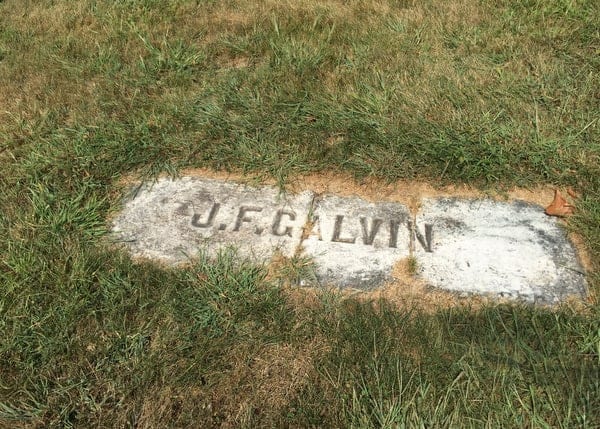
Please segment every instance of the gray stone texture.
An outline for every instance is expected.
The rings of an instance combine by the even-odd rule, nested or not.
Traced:
[[[226,246],[238,247],[240,255],[260,260],[267,260],[277,251],[288,257],[293,256],[301,240],[303,228],[306,223],[313,194],[307,191],[297,195],[281,195],[276,188],[264,186],[257,188],[221,181],[192,177],[187,177],[176,180],[162,179],[153,184],[144,185],[126,200],[123,212],[113,221],[113,230],[117,236],[117,240],[125,243],[134,256],[152,258],[172,263],[186,261],[201,249],[206,249],[213,255]]]
[[[454,291],[489,294],[522,299],[529,302],[544,303],[555,303],[571,296],[583,297],[586,291],[585,276],[577,258],[576,253],[565,232],[556,219],[545,215],[539,206],[520,201],[500,202],[487,199],[470,200],[451,198],[424,199],[416,219],[415,232],[421,235],[421,240],[415,240],[415,253],[418,263],[420,276],[433,286]],[[430,244],[425,237],[425,225],[431,230]]]
[[[355,197],[341,197],[333,195],[326,195],[316,199],[312,217],[312,229],[308,237],[302,243],[305,254],[313,258],[316,268],[316,275],[321,284],[330,284],[343,287],[368,288],[379,285],[390,278],[390,274],[395,263],[409,256],[409,232],[410,212],[403,204],[383,202],[374,203]]]

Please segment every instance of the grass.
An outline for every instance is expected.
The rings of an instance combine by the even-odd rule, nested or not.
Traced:
[[[134,173],[144,179],[193,167],[229,170],[288,185],[298,174],[328,171],[391,182],[401,179],[427,180],[435,184],[462,183],[493,190],[546,183],[576,188],[582,195],[569,226],[581,234],[595,269],[588,278],[592,291],[598,292],[600,251],[600,51],[599,20],[594,1],[312,1],[283,2],[130,0],[118,2],[5,0],[0,3],[0,178],[0,424],[9,427],[583,427],[600,427],[600,306],[593,300],[582,311],[506,305],[442,309],[430,312],[326,292],[311,295],[280,286],[282,279],[225,251],[215,262],[202,257],[191,267],[174,269],[134,261],[106,246],[106,220],[118,207],[122,192],[119,180]],[[307,261],[292,261],[280,271],[294,277]]]

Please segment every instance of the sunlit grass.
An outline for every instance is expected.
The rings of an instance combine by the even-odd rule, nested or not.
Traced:
[[[434,313],[325,292],[306,294],[304,302],[288,288],[306,267],[307,260],[284,261],[276,275],[226,252],[215,261],[200,257],[190,268],[172,269],[132,260],[106,245],[107,219],[119,208],[123,176],[150,178],[192,167],[229,170],[289,185],[299,173],[336,172],[382,180],[417,179],[439,184],[457,182],[494,190],[545,183],[572,187],[582,194],[569,226],[581,235],[595,269],[600,259],[600,60],[599,15],[594,1],[491,2],[445,1],[179,1],[130,0],[118,2],[6,0],[0,3],[0,249],[0,421],[7,427],[377,427],[599,427],[600,312],[594,300],[577,310],[532,308],[519,305],[445,309]],[[589,288],[598,293],[598,275],[590,272]]]

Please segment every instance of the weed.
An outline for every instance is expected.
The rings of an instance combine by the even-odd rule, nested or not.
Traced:
[[[417,257],[412,256],[408,258],[407,265],[407,269],[409,274],[414,275],[417,273],[418,269],[418,262],[416,258]]]

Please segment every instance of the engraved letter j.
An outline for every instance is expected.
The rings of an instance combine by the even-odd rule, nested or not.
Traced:
[[[213,203],[213,205],[208,216],[208,219],[204,222],[200,222],[201,215],[197,214],[194,214],[191,222],[193,226],[198,227],[205,228],[212,225],[214,218],[220,207],[220,203]]]

